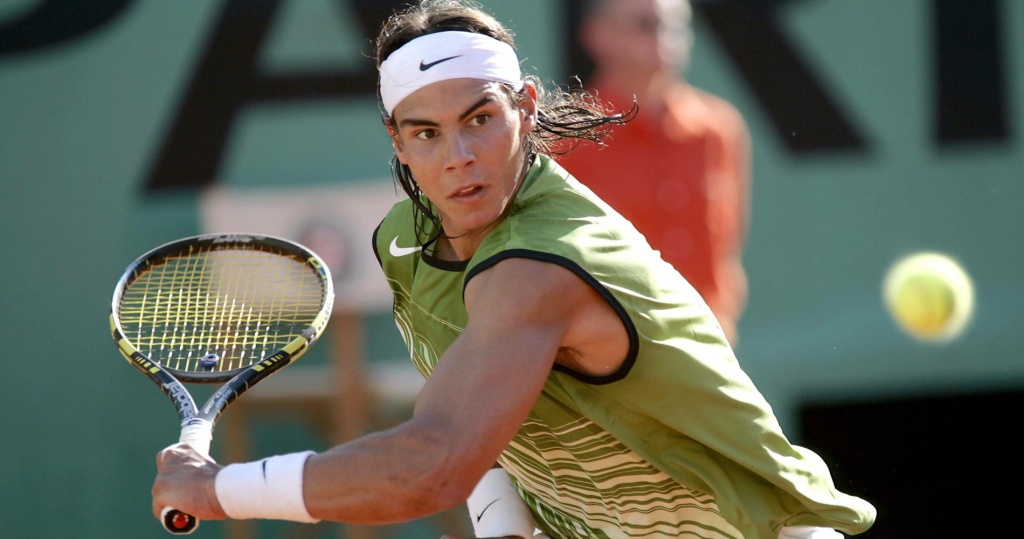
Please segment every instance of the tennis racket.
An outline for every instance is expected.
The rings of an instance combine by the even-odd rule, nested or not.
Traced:
[[[334,295],[329,269],[317,255],[300,245],[284,239],[257,235],[224,234],[189,237],[168,243],[146,253],[131,264],[117,283],[111,305],[110,330],[120,352],[130,363],[160,386],[177,410],[181,423],[180,440],[208,457],[214,424],[228,405],[249,388],[294,361],[307,350],[323,332],[330,316]],[[190,534],[200,524],[197,518],[171,508],[163,508],[162,523],[171,534]],[[183,383],[223,383],[200,409]]]

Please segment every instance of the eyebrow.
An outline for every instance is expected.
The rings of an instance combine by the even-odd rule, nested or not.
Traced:
[[[466,119],[478,109],[491,102],[494,102],[498,99],[493,95],[486,95],[468,108],[457,118],[460,122]],[[413,118],[400,120],[399,127],[435,127],[439,125],[438,123],[430,120],[414,119]]]

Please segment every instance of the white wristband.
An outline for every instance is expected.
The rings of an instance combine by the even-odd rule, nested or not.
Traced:
[[[467,500],[467,504],[476,537],[494,537],[517,536],[530,539],[534,536],[535,524],[532,514],[505,471],[501,468],[493,468],[486,473]]]
[[[235,519],[257,518],[286,520],[310,523],[319,522],[307,513],[303,493],[303,475],[305,462],[314,452],[309,451],[270,457],[260,461],[228,465],[220,470],[215,479],[215,489],[218,501],[228,517]]]

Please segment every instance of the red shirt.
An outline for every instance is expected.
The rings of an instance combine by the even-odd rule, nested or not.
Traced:
[[[639,115],[626,125],[613,128],[604,148],[586,142],[558,160],[566,169],[627,218],[700,293],[716,315],[730,340],[735,339],[735,325],[746,303],[746,276],[741,264],[741,254],[748,214],[749,172],[749,143],[747,127],[738,111],[726,101],[680,83],[665,95],[665,112],[659,115],[645,114],[643,101],[639,103]],[[598,87],[598,97],[611,103],[615,110],[628,110],[633,102]]]

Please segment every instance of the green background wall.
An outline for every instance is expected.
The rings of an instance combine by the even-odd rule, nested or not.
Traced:
[[[778,3],[779,26],[867,141],[864,152],[792,153],[706,22],[699,15],[690,80],[736,103],[750,124],[754,148],[753,218],[745,260],[750,276],[750,303],[740,327],[739,357],[776,408],[787,430],[799,440],[796,409],[807,399],[859,399],[1024,387],[1024,257],[1024,136],[1024,2],[998,2],[1007,130],[998,140],[941,145],[936,141],[932,10],[939,3],[922,0],[809,0]],[[163,537],[148,511],[155,452],[176,438],[173,413],[158,391],[118,357],[108,335],[107,315],[113,284],[130,260],[159,243],[198,232],[197,189],[145,192],[146,181],[225,2],[59,2],[0,0],[0,251],[0,328],[7,351],[0,383],[3,434],[0,455],[0,537]],[[234,120],[215,184],[241,189],[388,181],[389,151],[372,95],[244,106]],[[942,250],[960,259],[976,281],[977,313],[966,334],[948,345],[925,345],[909,339],[892,324],[879,298],[884,269],[898,256],[920,250]],[[345,71],[370,65],[361,51],[369,50],[352,11],[369,2],[281,1],[268,39],[261,44],[260,65],[268,73],[286,74],[305,69]],[[485,1],[485,5],[514,28],[527,70],[563,84],[566,58],[561,2],[549,0]],[[109,22],[60,44],[24,51],[10,50],[18,25],[42,5],[53,6],[59,15],[32,34],[120,3],[123,8]],[[385,315],[371,325],[372,357],[401,355],[397,334]],[[258,451],[299,450],[318,443],[317,437],[285,431],[267,436]],[[222,526],[205,524],[196,537],[220,537]]]

